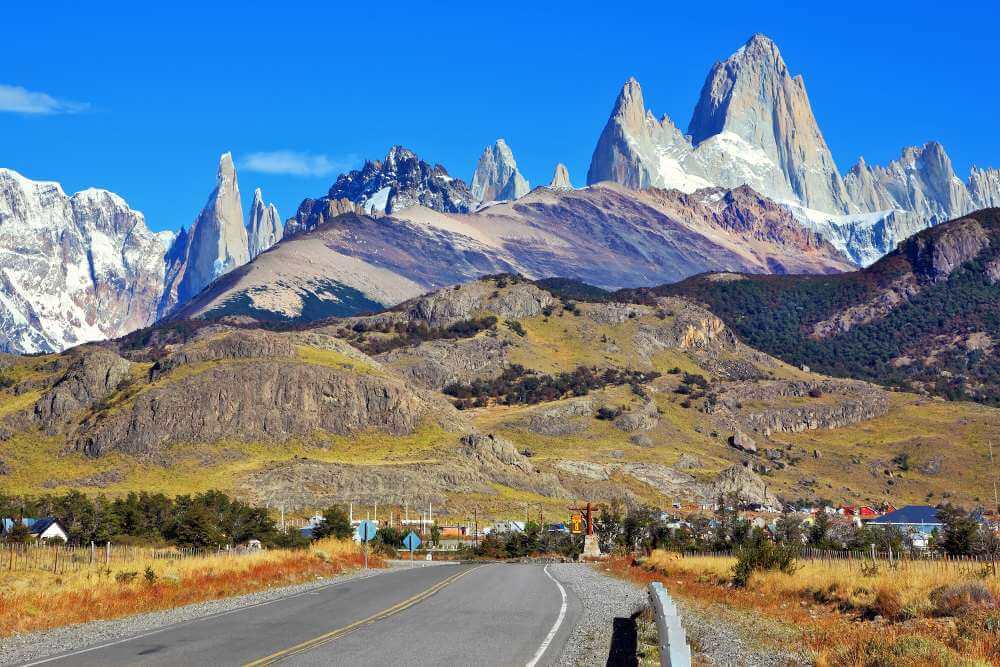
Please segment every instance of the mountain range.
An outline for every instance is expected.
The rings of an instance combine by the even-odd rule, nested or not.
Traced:
[[[504,138],[484,148],[469,185],[402,146],[393,146],[384,158],[339,176],[324,196],[303,200],[294,216],[284,222],[258,189],[245,221],[235,165],[230,153],[221,157],[215,187],[194,223],[174,236],[150,234],[141,215],[112,193],[90,189],[67,198],[57,184],[31,181],[7,169],[0,172],[0,316],[0,351],[53,352],[87,341],[119,336],[163,318],[241,315],[265,320],[304,321],[382,309],[436,288],[492,273],[515,272],[533,279],[560,276],[611,289],[654,285],[709,271],[749,273],[832,273],[869,265],[924,228],[1000,202],[1000,170],[974,168],[966,182],[957,177],[940,143],[903,149],[901,158],[882,168],[860,161],[842,177],[815,119],[801,74],[793,76],[775,44],[758,34],[709,72],[685,134],[667,116],[657,119],[646,107],[638,81],[626,81],[595,148],[584,188],[574,189],[564,164],[557,163],[550,186],[531,189]]]

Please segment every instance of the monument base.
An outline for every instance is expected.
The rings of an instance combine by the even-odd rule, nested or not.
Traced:
[[[582,554],[582,558],[601,558],[603,555],[599,546],[597,536],[588,534],[589,535],[585,535],[584,548]]]

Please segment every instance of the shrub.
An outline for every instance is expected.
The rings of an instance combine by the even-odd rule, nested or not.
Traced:
[[[137,577],[139,573],[136,571],[120,571],[115,576],[115,580],[118,584],[125,585],[132,583]]]
[[[808,390],[808,395],[813,398],[822,398],[823,394],[822,390],[816,387],[815,387]]]
[[[900,593],[896,590],[887,586],[881,586],[877,591],[873,602],[871,606],[871,611],[874,615],[878,615],[889,620],[900,620],[903,615],[903,605]]]
[[[754,571],[780,571],[790,575],[797,569],[795,560],[798,552],[796,545],[788,544],[776,544],[770,541],[759,528],[754,528],[750,537],[743,546],[736,551],[737,563],[734,567],[733,583],[738,586],[745,587]]]
[[[934,589],[929,596],[936,615],[943,616],[962,616],[978,608],[994,606],[996,602],[992,593],[983,583],[970,581],[941,587]]]
[[[521,337],[526,336],[526,331],[521,323],[515,320],[506,320],[505,323],[514,333]]]
[[[144,578],[147,584],[151,585],[155,583],[157,579],[157,576],[151,566],[147,566],[144,572]]]

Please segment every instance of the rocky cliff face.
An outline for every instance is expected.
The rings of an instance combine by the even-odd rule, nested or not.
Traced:
[[[757,34],[729,58],[714,65],[707,78],[685,137],[667,116],[657,119],[645,108],[639,84],[632,78],[623,87],[593,154],[587,183],[610,180],[632,188],[675,188],[687,194],[714,185],[732,189],[744,185],[789,208],[801,224],[821,234],[856,263],[866,267],[894,249],[900,241],[927,227],[1000,202],[1000,170],[974,168],[966,183],[957,177],[943,148],[937,143],[905,149],[900,159],[884,167],[870,167],[863,159],[842,179],[813,114],[802,77],[792,75],[773,41]]]
[[[383,161],[366,162],[362,169],[349,172],[340,176],[328,192],[327,200],[348,200],[370,215],[393,214],[419,204],[443,212],[462,213],[471,210],[474,198],[464,182],[449,175],[443,166],[430,164],[420,159],[411,151],[401,146],[393,146]]]
[[[573,189],[570,179],[567,167],[562,163],[558,163],[555,168],[553,177],[548,187],[555,190],[569,190]]]
[[[280,241],[283,235],[283,225],[276,207],[273,203],[265,206],[260,188],[256,188],[247,224],[249,251],[249,259],[253,259]]]
[[[235,167],[230,152],[221,156],[217,176],[217,184],[204,208],[190,229],[179,235],[169,253],[164,293],[160,302],[159,315],[163,316],[195,296],[212,281],[249,261],[249,249],[247,232],[243,222],[242,208]]]
[[[793,78],[774,43],[762,35],[756,35],[727,60],[716,64],[709,74],[685,136],[666,115],[657,120],[644,104],[641,88],[635,79],[629,79],[623,88],[593,154],[587,183],[611,180],[633,188],[655,187],[675,188],[687,193],[714,185],[732,188],[747,185],[772,199],[843,214],[852,210],[841,177],[815,120],[801,76]]]
[[[132,210],[120,196],[104,190],[88,189],[67,197],[58,183],[32,181],[11,170],[0,168],[0,351],[25,353],[57,351],[85,342],[118,336],[154,322],[157,302],[163,287],[164,247],[158,236],[150,232],[141,213]]]
[[[850,212],[850,206],[845,188],[828,147],[814,117],[801,75],[793,77],[773,41],[761,34],[756,34],[730,58],[713,66],[707,78],[688,128],[694,145],[699,146],[715,138],[722,153],[736,160],[745,160],[749,154],[743,149],[748,146],[761,153],[774,168],[768,178],[775,178],[762,192],[780,199],[791,198],[810,208],[832,212]]]
[[[528,182],[519,172],[512,152],[502,137],[493,144],[485,148],[479,160],[471,182],[471,192],[477,202],[505,201],[517,199],[527,194],[530,189]]]

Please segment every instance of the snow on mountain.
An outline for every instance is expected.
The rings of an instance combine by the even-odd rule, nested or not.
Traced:
[[[0,351],[23,353],[58,351],[81,343],[115,337],[152,323],[163,284],[165,246],[160,238],[147,228],[142,214],[131,209],[121,197],[105,190],[87,189],[68,197],[58,183],[31,180],[10,169],[0,169]]]
[[[168,253],[165,285],[159,308],[160,317],[196,295],[212,281],[249,261],[249,241],[244,224],[236,171],[231,154],[227,152],[221,156],[217,176],[217,184],[209,196],[207,203],[190,229],[181,231]]]
[[[530,189],[529,183],[518,170],[512,151],[503,138],[499,138],[495,143],[485,148],[479,160],[471,182],[471,192],[477,202],[508,201],[517,199],[528,193]]]
[[[884,167],[870,167],[862,160],[842,178],[814,117],[801,74],[793,77],[773,41],[758,33],[726,60],[715,64],[709,73],[685,136],[667,116],[657,119],[644,105],[642,90],[634,77],[626,81],[592,155],[587,184],[610,180],[632,188],[674,188],[686,193],[713,186],[734,188],[744,184],[789,208],[804,225],[822,234],[855,261],[866,266],[894,248],[897,242],[924,228],[1000,202],[1000,170],[974,168],[966,183],[956,177],[943,147],[933,141],[922,148],[905,148],[901,158]]]

